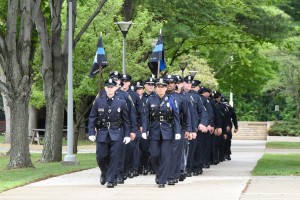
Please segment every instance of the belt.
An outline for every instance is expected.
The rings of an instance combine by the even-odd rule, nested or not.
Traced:
[[[121,123],[118,121],[114,121],[112,122],[102,122],[100,123],[100,127],[104,128],[108,128],[109,129],[111,127],[120,127]]]
[[[169,123],[171,122],[172,118],[171,117],[163,116],[155,116],[151,117],[151,120],[154,121],[158,121],[162,122],[165,121]]]

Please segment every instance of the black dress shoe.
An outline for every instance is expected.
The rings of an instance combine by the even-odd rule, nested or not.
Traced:
[[[229,154],[226,158],[227,160],[231,160],[231,158]]]
[[[169,179],[171,180],[168,180],[168,185],[175,185],[175,181],[174,183],[173,179]]]
[[[200,175],[204,172],[203,171],[201,168],[198,172],[199,176]]]
[[[107,182],[106,180],[106,176],[105,176],[101,174],[100,179],[100,184],[103,185]]]
[[[118,178],[116,182],[119,184],[124,184],[124,180],[120,178]]]
[[[205,164],[204,163],[203,168],[210,168],[210,164]]]
[[[114,183],[107,183],[107,188],[114,188]]]
[[[133,173],[134,177],[140,176],[139,175],[139,173],[138,172],[134,170]]]
[[[156,174],[155,179],[156,184],[159,184],[157,175]]]
[[[179,181],[184,181],[186,177],[186,174],[183,172],[180,174]]]
[[[192,177],[192,174],[191,173],[187,173],[186,177]]]
[[[193,172],[193,176],[198,176],[200,174],[197,172]]]
[[[173,179],[174,184],[175,183],[178,183],[178,179]]]
[[[158,188],[165,188],[165,184],[160,184],[159,183]]]
[[[150,170],[143,170],[143,175],[147,175],[149,171]]]
[[[134,178],[134,174],[132,173],[128,173],[128,177],[130,178]]]

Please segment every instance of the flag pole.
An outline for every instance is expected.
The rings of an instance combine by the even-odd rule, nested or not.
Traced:
[[[160,78],[160,60],[158,60],[158,65],[157,74],[157,78]],[[160,34],[161,36],[162,29],[160,29]]]
[[[101,92],[101,88],[102,74],[102,66],[100,62],[99,67],[99,80],[97,81],[99,81],[98,85],[99,89],[99,97]],[[100,36],[102,39],[102,33],[101,31]]]

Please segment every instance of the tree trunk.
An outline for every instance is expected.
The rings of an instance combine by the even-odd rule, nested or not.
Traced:
[[[133,17],[134,9],[135,0],[125,0],[123,4],[122,12],[124,17],[124,20],[127,21],[131,21]]]
[[[10,129],[11,128],[10,125],[10,115],[11,117],[10,109],[7,104],[7,100],[4,94],[2,93],[1,93],[3,101],[3,108],[5,116],[5,138],[4,143],[8,143],[7,144],[11,142]],[[0,79],[3,83],[6,83],[6,77],[3,75],[2,76],[1,74]]]
[[[8,164],[8,168],[21,168],[32,167],[33,165],[30,158],[28,134],[28,108],[31,91],[32,80],[31,76],[32,72],[31,64],[33,59],[34,51],[32,40],[32,32],[33,28],[32,17],[32,0],[23,0],[21,1],[8,1],[8,6],[5,39],[0,34],[0,65],[3,70],[6,80],[6,82],[0,81],[0,87],[1,93],[3,93],[7,101],[11,114],[10,118],[6,116],[6,120],[10,122],[11,149],[10,150],[10,160]]]
[[[42,154],[41,162],[58,162],[62,160],[62,144],[64,113],[64,90],[65,86],[63,81],[59,84],[49,85],[46,83],[50,81],[44,78],[45,83],[44,85],[44,89],[46,97],[46,116],[45,139],[44,146]],[[58,85],[62,85],[59,88]]]
[[[38,128],[38,112],[36,108],[32,106],[29,106],[29,125],[28,123],[29,136],[32,136],[32,131],[30,130]]]
[[[296,109],[296,115],[297,119],[300,119],[300,104],[298,103],[296,107],[297,111]]]
[[[23,127],[28,127],[28,111],[29,97],[29,93],[26,95],[17,97],[17,99],[11,103],[11,121],[13,122],[11,132],[11,139],[10,160],[8,166],[9,169],[14,168],[20,168],[33,167],[33,165],[30,158],[29,147],[29,138],[28,129]]]

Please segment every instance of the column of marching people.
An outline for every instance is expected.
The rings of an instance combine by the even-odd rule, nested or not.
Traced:
[[[124,184],[127,180],[138,176],[153,175],[155,183],[162,189],[167,185],[175,185],[189,177],[201,175],[211,165],[217,165],[221,162],[231,159],[231,147],[232,131],[237,132],[238,128],[237,119],[234,108],[229,105],[227,100],[221,93],[216,91],[212,92],[209,88],[201,85],[201,81],[195,80],[193,76],[189,75],[184,78],[176,75],[167,75],[157,79],[150,77],[145,82],[139,81],[131,86],[131,76],[127,74],[120,74],[116,71],[110,74],[103,91],[97,95],[90,113],[88,128],[89,139],[96,142],[96,160],[101,172],[100,179],[100,184],[112,188],[120,184]]]

